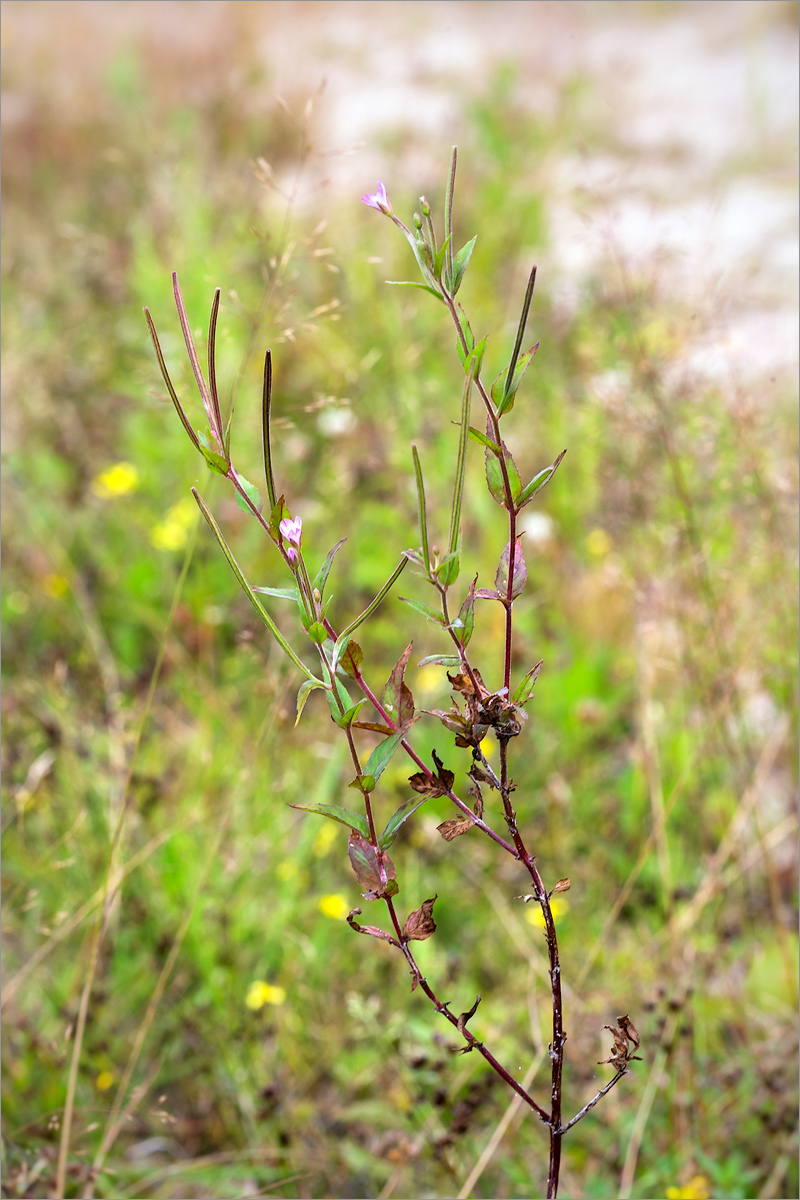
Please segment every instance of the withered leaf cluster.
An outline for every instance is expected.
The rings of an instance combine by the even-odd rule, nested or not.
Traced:
[[[432,776],[423,772],[418,772],[409,777],[409,783],[415,792],[431,797],[436,797],[446,794],[451,790],[454,780],[454,773],[446,769],[434,749],[432,756],[436,770],[436,774]]]
[[[448,678],[455,692],[463,697],[465,707],[463,712],[456,697],[450,710],[425,710],[438,718],[447,729],[456,734],[455,744],[459,747],[477,747],[491,728],[502,738],[511,738],[518,735],[527,716],[523,709],[509,700],[505,691],[492,693],[488,691],[478,671],[473,669],[472,676],[463,672],[454,675],[448,674]]]
[[[603,1026],[613,1034],[614,1042],[610,1057],[606,1060],[601,1060],[599,1065],[610,1064],[617,1070],[623,1070],[631,1060],[641,1061],[639,1056],[634,1053],[639,1048],[640,1042],[639,1036],[627,1014],[617,1018],[617,1027],[611,1026]]]
[[[432,912],[437,895],[424,901],[420,908],[411,912],[404,923],[403,934],[405,940],[426,940],[436,931],[436,925],[433,919]]]
[[[446,820],[437,826],[438,833],[448,842],[465,833],[473,826],[474,822],[468,817],[454,818]],[[470,788],[470,794],[476,798],[472,810],[479,819],[483,817],[484,806],[480,791],[477,784]]]

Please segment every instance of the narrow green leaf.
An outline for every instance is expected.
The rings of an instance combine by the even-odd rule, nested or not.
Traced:
[[[407,722],[397,730],[397,731],[380,743],[372,752],[364,768],[364,773],[372,775],[376,783],[405,737],[411,722]]]
[[[532,360],[539,348],[539,342],[527,352],[521,356],[517,362],[513,379],[509,386],[506,372],[502,372],[504,383],[500,399],[493,395],[497,403],[497,415],[502,416],[513,409],[515,397],[524,376]]]
[[[288,806],[295,809],[314,813],[328,817],[354,830],[367,840],[369,836],[369,830],[366,818],[350,810],[335,805],[317,804],[312,805],[298,804],[292,804]]]
[[[454,194],[457,160],[457,147],[453,146],[452,150],[446,190],[444,220],[444,230],[448,245],[448,249],[446,273],[446,286],[451,295],[453,294],[453,281],[454,267],[452,243]]]
[[[425,657],[419,661],[418,666],[435,665],[440,665],[452,667],[461,665],[461,660],[458,656],[452,655],[431,655]]]
[[[308,635],[311,641],[322,646],[328,637],[328,632],[325,626],[320,622],[312,622],[308,629]]]
[[[295,727],[297,727],[308,697],[313,690],[319,690],[320,684],[315,679],[308,679],[302,684],[298,692],[296,704],[297,714],[295,723]]]
[[[198,446],[209,468],[212,472],[224,476],[228,476],[229,464],[223,456],[218,451],[213,448],[210,437],[205,433],[198,430],[197,435]]]
[[[260,513],[263,507],[263,501],[259,489],[242,476],[237,471],[237,480],[245,492],[251,502],[252,506]],[[238,491],[236,493],[236,500],[239,507],[248,514],[252,513],[252,509]]]
[[[431,797],[415,794],[403,803],[393,814],[379,838],[379,847],[386,850],[392,843],[396,837],[402,824],[418,810]]]
[[[531,699],[533,692],[533,688],[543,665],[543,660],[540,660],[536,665],[527,672],[515,689],[512,698],[513,703],[524,704]]]
[[[329,552],[322,566],[314,579],[312,587],[318,590],[321,597],[324,593],[325,587],[332,565],[335,555],[347,539],[345,538],[339,540]]]
[[[257,593],[283,599],[287,599],[298,604],[298,596],[296,588],[274,588],[253,586],[253,590]]]
[[[458,620],[463,631],[460,635],[460,639],[462,646],[466,648],[472,636],[474,628],[474,613],[475,591],[478,576],[476,575],[471,584],[466,598],[462,604],[458,616]]]
[[[426,284],[415,281],[395,281],[387,280],[386,283],[393,286],[408,286],[418,288],[427,292],[433,296],[438,300],[444,302],[441,294],[433,287]],[[421,265],[421,260],[419,260]]]
[[[476,234],[457,254],[454,260],[452,278],[452,288],[451,295],[455,296],[460,287],[467,269],[477,238]]]
[[[435,256],[433,267],[433,272],[437,279],[441,277],[445,256],[447,253],[450,242],[450,236],[447,236]]]
[[[523,490],[519,497],[518,506],[521,508],[532,500],[551,480],[566,453],[565,449],[557,458],[554,463],[547,467],[537,474]]]
[[[309,680],[314,680],[321,688],[326,686],[323,681],[317,679],[309,669],[300,659],[286,640],[261,604],[230,550],[219,527],[207,506],[194,487],[192,493],[205,518],[216,538],[229,564],[245,594],[251,602],[261,620],[290,659]]]
[[[340,728],[345,729],[350,727],[356,719],[362,708],[367,703],[367,699],[362,699],[349,709],[337,719],[337,724]]]
[[[445,624],[444,618],[441,613],[432,607],[414,599],[399,597],[399,600],[407,605],[425,617],[426,619],[443,628]]]
[[[435,574],[437,579],[444,587],[448,587],[453,584],[457,580],[460,570],[460,552],[456,550],[445,555],[437,567]]]
[[[280,534],[279,527],[282,520],[291,516],[285,502],[285,498],[282,494],[279,499],[273,504],[270,515],[269,522],[269,533],[277,544],[280,540]]]
[[[502,454],[501,448],[496,442],[474,427],[470,426],[469,431],[470,438],[477,443],[489,448],[499,458]]]
[[[332,690],[328,689],[326,694],[330,711],[334,722],[338,723],[339,718],[352,707],[352,700],[343,683],[338,677],[334,676],[335,694]]]

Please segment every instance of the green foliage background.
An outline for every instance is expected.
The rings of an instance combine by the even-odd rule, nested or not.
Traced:
[[[359,903],[342,829],[289,809],[289,802],[347,803],[344,747],[317,694],[294,729],[295,675],[255,621],[207,530],[171,513],[196,483],[255,583],[285,587],[275,554],[193,453],[164,394],[140,309],[148,304],[185,403],[194,393],[171,300],[170,271],[177,268],[192,322],[203,333],[214,286],[222,286],[218,366],[224,396],[235,401],[234,460],[250,479],[259,477],[260,356],[274,349],[277,476],[315,562],[347,535],[332,574],[333,620],[341,627],[366,604],[417,535],[409,442],[417,441],[444,542],[462,378],[445,315],[421,292],[385,288],[383,279],[410,277],[409,249],[381,216],[314,184],[321,159],[304,93],[264,114],[257,103],[271,88],[241,31],[214,56],[132,47],[109,57],[91,102],[65,108],[23,78],[11,47],[4,56],[5,87],[27,90],[27,111],[5,135],[3,168],[4,462],[3,706],[5,1011],[3,1196],[52,1196],[76,1019],[107,870],[125,872],[105,922],[79,1061],[66,1195],[82,1195],[131,1052],[139,1047],[121,1123],[94,1185],[97,1197],[456,1196],[510,1101],[477,1056],[454,1057],[446,1032],[388,948],[357,937],[329,912]],[[643,1063],[565,1140],[564,1196],[678,1195],[795,1196],[796,966],[796,414],[792,383],[778,377],[756,395],[701,381],[676,387],[672,363],[694,329],[690,306],[608,260],[566,318],[542,269],[529,329],[541,345],[507,428],[525,478],[569,450],[525,540],[530,586],[517,606],[516,678],[542,656],[546,663],[514,766],[520,821],[547,881],[573,881],[560,921],[567,1014],[566,1115],[578,1109],[605,1080],[606,1023],[629,1011],[641,1032]],[[472,834],[446,845],[434,827],[451,812],[432,800],[399,838],[395,860],[406,910],[437,892],[437,935],[418,949],[424,969],[457,1009],[484,995],[475,1029],[521,1075],[538,1054],[535,1094],[547,1095],[548,992],[543,934],[518,900],[523,875]],[[509,67],[485,91],[453,86],[459,113],[458,240],[479,237],[462,298],[477,334],[490,333],[488,379],[506,363],[531,256],[546,262],[548,166],[577,139],[613,145],[584,79],[565,83],[557,120],[538,121],[518,99],[518,79]],[[423,190],[438,213],[452,133],[385,138],[385,181],[397,211],[408,217]],[[516,1116],[470,1193],[478,1198],[541,1195],[546,1137],[533,1121]],[[503,515],[483,487],[482,455],[472,446],[466,495],[466,578],[489,587],[503,541]],[[395,598],[367,625],[362,642],[376,689],[413,636],[413,663],[441,645]],[[478,612],[484,676],[497,672],[503,632],[490,604]],[[439,724],[417,725],[419,745],[462,773],[467,765]],[[447,707],[444,671],[409,670],[418,705]],[[395,758],[378,795],[386,817],[408,796],[407,769]],[[120,461],[136,467],[134,489],[105,496],[97,478]],[[405,166],[422,140],[441,170],[418,180]],[[261,980],[275,1002],[249,1009],[247,994]],[[408,571],[399,592],[428,600]],[[116,847],[109,838],[122,804],[127,812]],[[162,548],[170,518],[175,548]]]

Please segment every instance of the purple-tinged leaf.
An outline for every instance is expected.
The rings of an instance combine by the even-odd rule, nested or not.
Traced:
[[[512,456],[505,443],[501,442],[502,454],[508,477],[511,496],[511,507],[507,501],[504,477],[500,458],[488,445],[485,450],[485,465],[487,482],[490,493],[497,503],[510,511],[518,502],[522,489],[520,477]],[[490,420],[487,419],[487,432],[493,432]]]
[[[347,646],[340,660],[340,665],[345,672],[353,678],[359,670],[363,661],[363,652],[359,644],[351,639],[347,644]]]
[[[511,542],[507,543],[501,556],[495,579],[495,583],[498,591],[504,598],[513,600],[521,594],[527,582],[527,570],[522,551],[520,538],[515,538],[514,549],[513,576],[509,596],[509,574],[511,555]]]
[[[466,648],[472,636],[474,628],[474,613],[475,589],[478,576],[476,575],[470,586],[467,597],[462,604],[456,621],[452,623],[452,627],[458,636],[462,646]]]
[[[375,846],[354,829],[350,835],[348,846],[348,855],[365,899],[374,900],[395,895],[399,890],[396,880],[395,868],[388,854]]]
[[[396,731],[393,727],[380,722],[368,722],[354,721],[352,727],[379,733],[383,736],[389,736]]]
[[[413,643],[409,643],[394,667],[384,689],[382,700],[383,706],[398,725],[404,725],[414,717],[414,704],[412,692],[404,680],[404,676],[412,648]]]
[[[285,497],[281,495],[273,506],[271,510],[269,521],[269,531],[271,536],[276,543],[280,543],[281,539],[280,529],[280,525],[283,520],[289,518],[290,514],[285,502]]]
[[[304,804],[291,804],[288,806],[295,809],[314,813],[328,817],[350,828],[363,837],[368,838],[369,833],[368,824],[365,817],[352,811],[335,805],[319,804],[308,805]]]
[[[400,944],[389,934],[385,931],[375,926],[360,925],[354,918],[363,912],[359,907],[351,910],[346,919],[351,928],[356,932],[388,941],[394,946],[400,948]]]
[[[500,595],[498,590],[482,588],[477,590],[475,594],[477,598],[500,600],[504,600],[506,598]]]

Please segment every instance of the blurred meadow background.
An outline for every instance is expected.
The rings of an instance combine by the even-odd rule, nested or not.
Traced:
[[[315,694],[295,730],[296,673],[258,624],[188,493],[198,485],[254,583],[285,587],[276,554],[192,450],[165,394],[141,310],[149,305],[180,395],[201,420],[170,291],[175,269],[202,346],[214,287],[222,287],[217,370],[225,402],[237,401],[233,437],[236,465],[260,481],[260,364],[266,346],[274,353],[276,473],[315,562],[347,535],[333,571],[333,620],[342,627],[370,599],[416,536],[410,441],[419,442],[432,502],[447,508],[462,378],[446,317],[425,293],[384,285],[410,276],[411,253],[390,223],[358,202],[381,178],[406,221],[424,192],[440,220],[450,145],[459,144],[456,238],[479,237],[461,299],[479,336],[490,333],[488,379],[507,361],[530,265],[540,266],[529,332],[541,345],[508,428],[513,452],[529,476],[568,447],[564,465],[526,522],[529,588],[517,604],[516,675],[545,658],[528,728],[512,751],[521,826],[547,880],[573,880],[558,914],[566,998],[565,1114],[572,1115],[610,1075],[604,1024],[629,1011],[641,1034],[643,1062],[565,1140],[564,1197],[797,1197],[797,4],[765,3],[56,3],[7,0],[2,6],[3,580],[4,1197],[530,1197],[542,1195],[547,1139],[476,1055],[453,1056],[447,1032],[388,947],[355,937],[342,918],[360,900],[341,827],[289,808],[290,801],[347,804],[343,742]],[[394,855],[406,909],[436,892],[438,932],[418,953],[437,989],[463,1008],[484,994],[473,1029],[544,1098],[550,1011],[544,940],[520,872],[473,834],[447,845],[435,831],[448,805],[434,799],[405,828]],[[414,665],[441,643],[394,597],[361,632],[371,681],[379,688],[404,645],[416,637],[409,679],[419,705],[447,707],[445,670]],[[484,493],[482,453],[470,447],[465,577],[492,575],[503,540],[502,512]],[[408,794],[408,770],[396,757],[378,794],[387,816]],[[497,661],[502,631],[489,605],[477,615],[484,662]],[[417,743],[464,767],[440,725],[417,725]],[[400,592],[425,600],[421,581],[406,572]],[[107,877],[116,899],[97,927]]]

